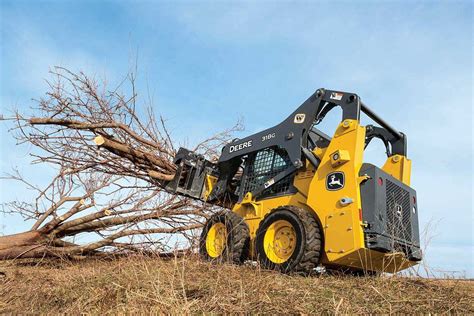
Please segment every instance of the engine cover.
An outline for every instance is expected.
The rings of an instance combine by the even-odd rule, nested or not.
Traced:
[[[360,175],[366,175],[371,178],[361,184],[362,218],[365,225],[364,231],[366,248],[384,252],[403,252],[410,261],[420,261],[422,257],[420,246],[419,234],[418,209],[416,195],[416,191],[376,166],[366,163],[361,167]]]

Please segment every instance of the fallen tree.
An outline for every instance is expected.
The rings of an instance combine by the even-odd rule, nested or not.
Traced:
[[[44,98],[37,101],[37,107],[31,110],[34,115],[28,116],[16,112],[14,118],[15,126],[12,131],[19,144],[27,143],[33,145],[35,149],[32,153],[33,163],[45,163],[54,167],[58,172],[56,177],[44,188],[37,187],[26,180],[18,173],[4,177],[22,182],[29,187],[38,191],[35,203],[13,201],[4,205],[4,212],[19,214],[27,219],[35,221],[30,231],[12,235],[0,237],[0,259],[53,256],[70,256],[101,255],[106,251],[142,251],[146,249],[161,251],[167,247],[162,235],[181,234],[185,239],[193,240],[196,231],[212,209],[200,203],[182,197],[172,196],[161,190],[163,183],[173,179],[176,168],[172,160],[176,152],[173,142],[162,117],[157,118],[151,106],[138,106],[134,74],[130,73],[118,87],[111,90],[82,73],[75,73],[57,66],[52,72],[55,80],[48,82],[49,90]],[[194,149],[211,159],[230,137],[232,132],[240,128],[239,123],[232,128],[217,134],[198,144]],[[122,92],[126,82],[131,96],[127,98]],[[76,236],[88,235],[84,242],[78,243]]]
[[[22,216],[26,219],[35,220],[31,230],[22,233],[0,237],[0,259],[25,258],[34,258],[55,256],[62,257],[69,256],[102,255],[111,251],[165,251],[168,245],[162,235],[179,233],[186,238],[193,238],[192,231],[201,227],[203,218],[208,216],[209,209],[181,197],[168,195],[149,186],[140,186],[139,180],[127,179],[121,176],[101,175],[94,173],[81,173],[57,177],[44,189],[38,188],[24,180],[19,174],[11,175],[10,179],[20,181],[38,192],[38,199],[32,203],[14,201],[6,204],[8,211]],[[76,243],[76,238],[83,243]],[[153,234],[159,238],[152,238]]]

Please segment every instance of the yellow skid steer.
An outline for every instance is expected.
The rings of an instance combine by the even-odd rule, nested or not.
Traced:
[[[175,179],[164,184],[168,192],[184,195],[224,207],[225,211],[213,215],[204,226],[200,241],[200,254],[204,259],[230,262],[238,264],[250,259],[259,261],[263,267],[284,272],[309,273],[321,264],[327,268],[357,272],[396,272],[417,264],[422,258],[419,240],[418,211],[416,193],[410,186],[411,161],[407,157],[407,137],[392,127],[366,106],[355,93],[318,89],[286,119],[278,125],[242,139],[236,139],[224,146],[216,164],[195,153],[181,147],[174,159],[178,169]],[[364,162],[364,149],[375,138],[382,140],[385,145],[388,158],[382,168]],[[342,119],[331,137],[315,128],[335,106],[342,108]],[[362,126],[360,121],[361,111],[377,124]]]

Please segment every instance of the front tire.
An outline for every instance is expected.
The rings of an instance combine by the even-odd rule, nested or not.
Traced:
[[[199,250],[201,257],[205,260],[215,262],[227,262],[237,264],[242,264],[248,257],[250,235],[249,237],[249,229],[243,218],[231,211],[224,211],[214,214],[206,223],[200,237]]]
[[[264,217],[257,231],[256,240],[256,251],[260,263],[264,268],[278,270],[284,273],[296,272],[303,274],[309,274],[318,266],[321,256],[322,239],[320,226],[314,215],[307,211],[297,207],[291,206],[286,206],[275,209]]]

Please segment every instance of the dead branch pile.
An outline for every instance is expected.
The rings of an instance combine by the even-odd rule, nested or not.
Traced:
[[[57,66],[52,72],[54,80],[49,82],[49,90],[44,98],[40,99],[30,116],[15,112],[13,133],[19,144],[25,143],[35,146],[31,153],[34,163],[45,163],[54,167],[58,175],[45,187],[41,188],[29,183],[17,172],[4,177],[22,182],[39,193],[33,203],[13,201],[4,205],[4,212],[18,214],[35,222],[30,231],[14,235],[0,237],[0,259],[25,257],[98,255],[109,249],[134,251],[147,249],[164,250],[171,239],[163,239],[163,234],[181,234],[186,239],[191,240],[211,209],[201,203],[170,195],[160,190],[163,183],[172,179],[176,169],[173,160],[176,151],[162,116],[157,119],[151,106],[138,105],[134,73],[130,73],[118,87],[109,91],[106,86],[80,72],[76,73]],[[232,128],[213,136],[197,145],[194,149],[210,157],[229,139],[233,131],[240,128],[239,124]],[[123,91],[128,89],[130,96],[126,97]]]

